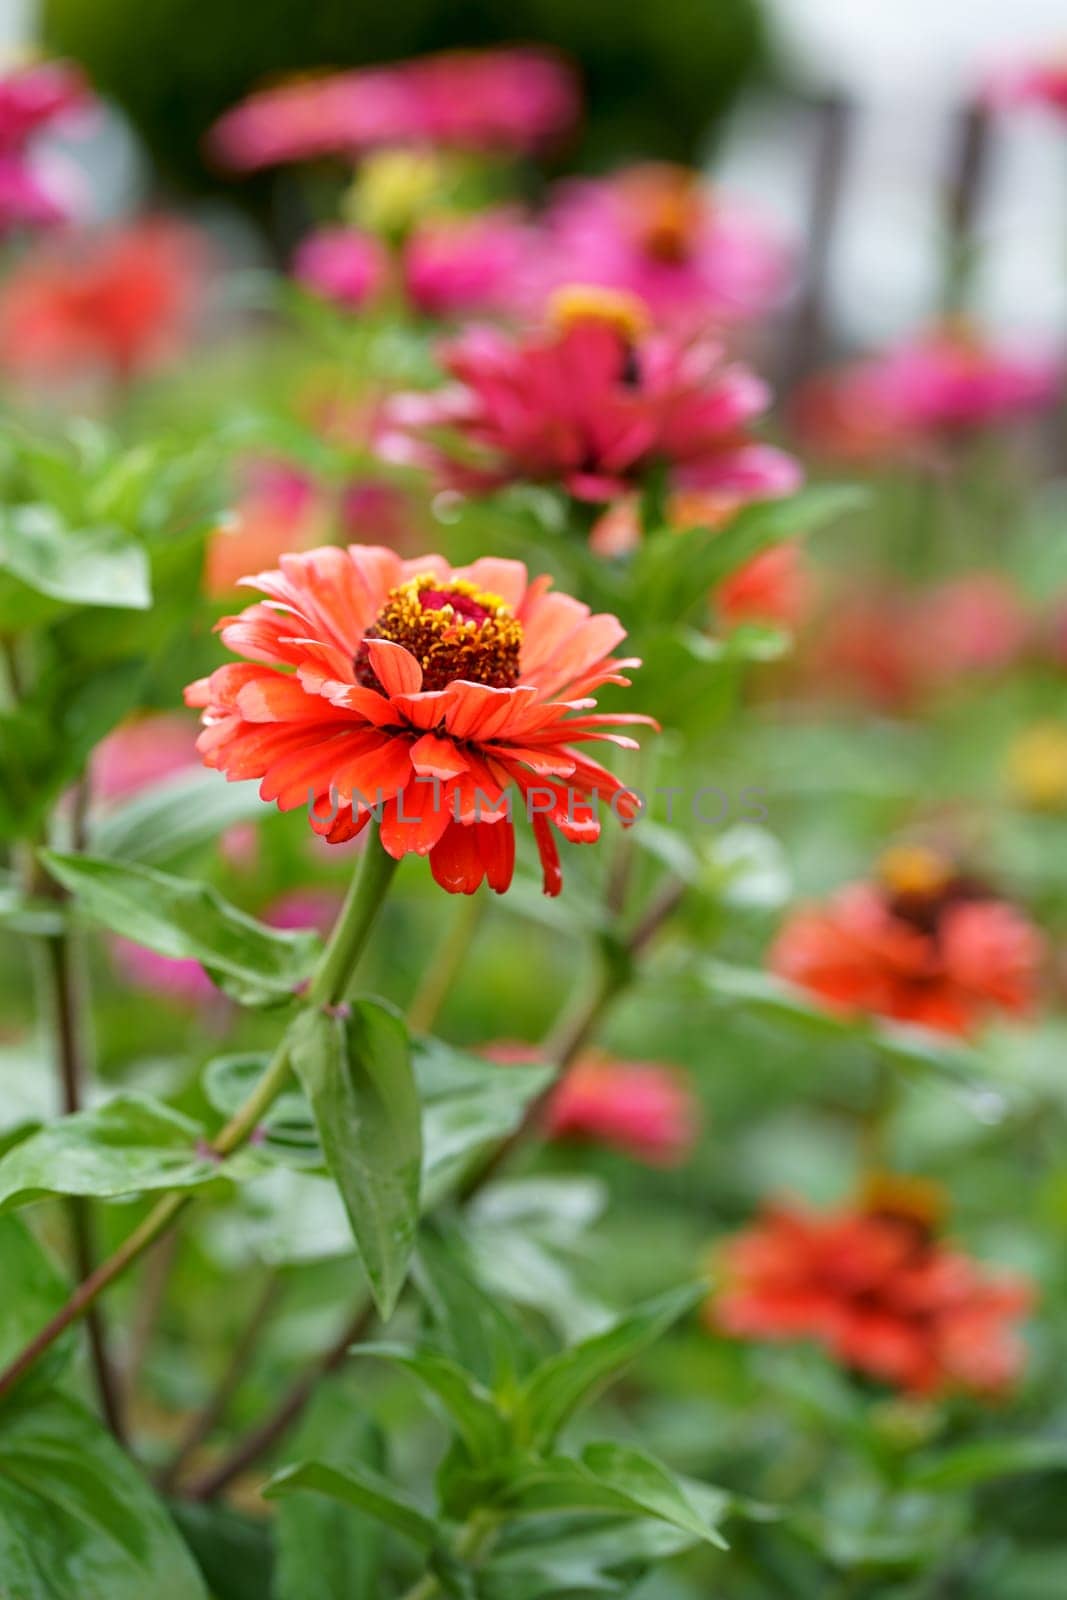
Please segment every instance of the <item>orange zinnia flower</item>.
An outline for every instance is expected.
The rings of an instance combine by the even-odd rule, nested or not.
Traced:
[[[827,904],[799,908],[782,929],[769,957],[772,971],[830,1003],[956,1035],[969,1035],[986,1014],[998,1010],[1025,1015],[1033,1004],[1042,944],[1035,929],[1019,912],[953,871],[930,851],[901,849],[888,854],[880,883],[857,883],[840,890]]]
[[[915,1394],[933,1395],[961,1391],[994,1397],[1008,1389],[1022,1370],[1023,1350],[1012,1325],[1028,1310],[1032,1298],[1028,1285],[1017,1278],[987,1275],[979,1263],[934,1236],[931,1226],[909,1206],[898,1210],[871,1197],[865,1204],[820,1214],[786,1202],[766,1208],[756,1222],[727,1243],[719,1258],[725,1282],[707,1305],[706,1319],[711,1326],[743,1339],[812,1340],[823,1346],[833,1358],[854,1371]]]
[[[334,844],[354,837],[377,815],[384,848],[392,855],[428,854],[435,880],[450,892],[473,893],[485,878],[498,894],[510,885],[514,862],[513,812],[516,796],[527,812],[541,857],[545,893],[559,893],[561,874],[554,829],[574,843],[594,842],[600,835],[597,799],[606,799],[624,824],[634,820],[639,802],[614,775],[573,746],[593,740],[635,746],[616,726],[652,720],[635,715],[595,713],[592,692],[605,683],[628,684],[620,669],[640,663],[610,656],[625,634],[614,615],[591,615],[587,605],[551,589],[547,576],[529,581],[522,563],[489,557],[455,570],[437,554],[406,562],[386,547],[352,546],[284,556],[278,569],[244,580],[268,598],[220,624],[224,643],[245,658],[188,687],[186,703],[203,709],[202,759],[232,780],[258,778],[262,797],[287,811],[307,804],[314,830]]]

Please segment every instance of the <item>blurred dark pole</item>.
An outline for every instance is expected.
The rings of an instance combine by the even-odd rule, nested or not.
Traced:
[[[966,312],[979,255],[978,227],[991,164],[993,123],[987,108],[976,102],[965,106],[955,116],[953,128],[953,143],[945,203],[946,252],[939,310],[943,317],[957,316]]]
[[[809,202],[804,279],[790,323],[785,330],[779,383],[784,394],[819,364],[827,347],[831,330],[830,271],[845,181],[853,123],[853,108],[844,95],[833,91],[813,103],[810,108],[813,131],[812,177]]]

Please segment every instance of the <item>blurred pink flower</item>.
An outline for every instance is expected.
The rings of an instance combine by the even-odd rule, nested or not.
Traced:
[[[200,764],[196,744],[198,733],[196,723],[179,714],[162,713],[136,716],[120,724],[97,746],[92,759],[91,775],[94,794],[107,802],[124,799],[185,769],[195,770]]]
[[[1032,105],[1047,108],[1067,118],[1067,56],[998,68],[987,77],[979,96],[989,108],[996,110]]]
[[[551,1095],[546,1114],[546,1133],[550,1138],[583,1140],[614,1147],[650,1165],[667,1167],[681,1163],[692,1150],[699,1124],[699,1108],[686,1076],[677,1068],[656,1063],[619,1061],[603,1053],[590,1051],[568,1070]]]
[[[1008,422],[1053,405],[1062,387],[1063,365],[1057,359],[995,347],[968,328],[945,325],[877,356],[813,378],[793,403],[797,430],[810,448],[846,459],[872,460],[925,451],[933,440]]]
[[[686,1073],[676,1067],[658,1063],[621,1061],[600,1050],[588,1050],[564,1073],[550,1094],[545,1115],[545,1131],[548,1138],[581,1140],[616,1148],[650,1165],[667,1167],[679,1164],[690,1154],[699,1131],[700,1109]],[[513,1041],[497,1041],[480,1052],[489,1060],[505,1065],[545,1062],[545,1052],[537,1046]]]
[[[0,152],[22,151],[31,137],[72,112],[83,110],[92,104],[91,92],[82,74],[76,67],[62,61],[43,61],[22,66],[0,76]]]
[[[718,343],[641,331],[628,297],[605,290],[574,290],[576,313],[568,308],[550,329],[518,337],[492,327],[471,327],[441,350],[441,361],[454,383],[437,392],[396,395],[384,407],[378,447],[385,460],[433,469],[449,487],[480,494],[517,481],[559,484],[578,500],[603,504],[640,486],[654,469],[667,467],[674,485],[756,499],[788,493],[801,481],[800,466],[789,456],[755,440],[749,429],[769,403],[769,388],[747,367],[727,361]],[[460,448],[453,452],[439,430],[451,432]]]
[[[325,936],[333,926],[342,898],[336,891],[325,888],[307,888],[288,891],[273,902],[263,915],[263,920],[276,929],[297,931],[314,930]]]
[[[1008,579],[998,572],[975,571],[937,585],[918,603],[913,633],[917,649],[928,659],[930,676],[944,682],[969,673],[999,671],[1013,665],[1027,646],[1031,623],[1021,595]]]
[[[321,229],[311,234],[301,244],[294,259],[293,276],[307,289],[346,310],[359,310],[383,288],[388,270],[388,262],[383,246],[371,235],[352,227],[336,226]]]
[[[222,997],[202,966],[194,960],[169,958],[118,936],[113,936],[110,941],[112,959],[119,974],[130,987],[159,996],[182,1007],[204,1005],[223,1001]]]
[[[248,469],[248,480],[232,519],[212,534],[207,545],[204,574],[204,590],[211,598],[233,594],[246,574],[271,567],[282,555],[320,542],[323,535],[324,506],[312,476],[280,460],[264,459],[253,462]]]
[[[579,99],[575,77],[564,61],[547,51],[518,48],[504,50],[447,52],[398,63],[306,78],[258,91],[227,112],[211,130],[208,147],[222,166],[237,172],[334,155],[351,156],[377,147],[416,144],[495,153],[535,151],[556,143],[578,121]]]
[[[405,249],[403,267],[405,287],[410,302],[425,315],[442,318],[510,311],[520,306],[528,295],[527,274],[537,234],[515,211],[497,210],[474,216],[427,223],[412,236]]]
[[[783,294],[790,277],[789,254],[763,225],[730,200],[720,198],[694,171],[662,162],[634,166],[604,180],[570,180],[560,186],[548,213],[543,286],[546,290],[569,282],[599,284],[635,293],[645,301],[658,321],[695,325],[750,320],[766,312]]]

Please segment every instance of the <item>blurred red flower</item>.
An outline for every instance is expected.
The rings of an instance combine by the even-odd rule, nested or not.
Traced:
[[[795,541],[787,541],[759,553],[726,578],[713,592],[713,604],[727,628],[749,623],[781,626],[787,629],[797,629],[808,616],[813,596],[813,580],[805,560],[804,549]]]
[[[81,72],[64,62],[39,62],[23,66],[0,76],[0,236],[17,229],[42,227],[65,219],[69,208],[32,148],[39,133],[91,105],[91,94]]]
[[[186,702],[203,710],[202,759],[231,779],[261,779],[260,795],[286,811],[309,805],[312,828],[334,844],[357,836],[380,807],[382,844],[391,855],[428,854],[436,882],[451,892],[473,893],[485,878],[497,893],[509,888],[514,866],[513,800],[524,801],[542,862],[545,893],[559,893],[561,874],[554,829],[578,844],[599,838],[598,798],[608,801],[623,822],[633,821],[638,803],[617,777],[573,746],[595,740],[635,747],[618,726],[652,720],[637,714],[597,714],[592,694],[605,683],[626,684],[620,670],[637,662],[617,660],[610,653],[625,635],[617,619],[550,590],[550,578],[529,579],[521,562],[487,557],[456,570],[435,554],[406,562],[384,547],[351,546],[282,557],[280,567],[245,581],[268,598],[221,624],[224,643],[246,657],[189,686]]]
[[[866,1206],[819,1213],[792,1203],[768,1206],[757,1221],[725,1245],[720,1257],[724,1283],[707,1304],[708,1325],[743,1339],[813,1340],[848,1369],[914,1394],[936,1396],[960,1391],[993,1398],[1005,1392],[1019,1379],[1025,1352],[1014,1327],[1031,1306],[1032,1289],[1020,1278],[988,1274],[978,1262],[938,1239],[915,1215]]]
[[[0,291],[0,366],[30,379],[67,379],[101,373],[115,380],[126,379],[178,355],[191,331],[207,268],[207,254],[201,235],[186,225],[167,218],[151,218],[128,225],[41,245],[15,267]]]
[[[823,904],[800,907],[793,912],[778,935],[769,957],[772,971],[831,1005],[915,1024],[953,1035],[970,1035],[987,1014],[998,1010],[1023,1016],[1033,1008],[1042,946],[1037,930],[1015,909],[954,872],[926,850],[905,848],[888,854],[881,882],[852,884]]]
[[[311,476],[281,461],[263,460],[253,463],[233,517],[210,536],[205,552],[204,591],[211,597],[227,596],[237,590],[246,574],[275,562],[285,553],[313,545],[323,537],[325,519],[323,501]]]

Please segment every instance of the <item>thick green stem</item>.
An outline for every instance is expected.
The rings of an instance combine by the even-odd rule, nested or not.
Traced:
[[[351,887],[307,993],[311,1004],[329,1006],[341,1003],[397,864],[386,854],[375,834],[366,847],[361,870]],[[172,1193],[159,1201],[118,1249],[81,1282],[64,1306],[0,1374],[0,1399],[10,1393],[63,1332],[90,1311],[100,1294],[134,1263],[170,1227],[191,1197]],[[283,1039],[255,1089],[210,1145],[215,1156],[224,1157],[248,1140],[286,1084],[290,1071],[288,1047]]]

